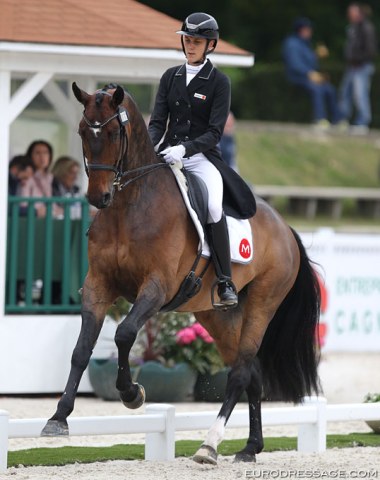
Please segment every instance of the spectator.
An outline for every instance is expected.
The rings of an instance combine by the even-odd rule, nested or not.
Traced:
[[[356,114],[351,131],[355,134],[367,134],[371,118],[370,92],[371,78],[375,69],[373,64],[377,51],[376,36],[374,27],[368,18],[371,12],[369,8],[366,8],[357,3],[352,3],[347,10],[347,15],[349,23],[347,30],[345,49],[344,53],[346,62],[346,69],[342,81],[340,95],[340,103],[342,112],[347,120],[351,117],[353,104],[355,106]]]
[[[285,65],[286,75],[289,82],[304,89],[311,97],[313,112],[313,120],[317,127],[324,130],[328,128],[330,124],[326,110],[326,105],[329,107],[332,124],[338,124],[343,118],[339,109],[336,97],[336,90],[328,81],[327,77],[319,71],[318,59],[316,54],[311,47],[311,39],[313,34],[312,23],[308,18],[297,18],[294,23],[293,28],[293,33],[286,38],[283,44],[282,54]]]
[[[78,161],[68,156],[59,157],[54,164],[52,170],[53,177],[52,190],[53,196],[74,197],[79,197],[79,188],[76,184],[80,169],[80,165]],[[81,207],[80,203],[71,204],[70,215],[72,219],[81,217]],[[58,204],[59,207],[63,208],[63,204]]]
[[[29,197],[52,197],[52,183],[53,175],[48,171],[52,162],[53,154],[52,146],[47,142],[43,140],[38,140],[33,142],[32,142],[28,148],[26,155],[31,161],[35,170],[33,176],[27,180],[20,190],[20,196]],[[38,217],[45,217],[46,213],[46,204],[37,202],[35,205],[36,213]]]
[[[236,153],[235,130],[235,118],[232,112],[230,110],[224,129],[223,134],[220,141],[219,145],[221,149],[222,158],[229,166],[231,168],[238,172],[236,160]]]
[[[33,165],[28,157],[23,155],[18,155],[13,157],[9,164],[8,194],[14,196],[19,194],[20,189],[33,174],[34,172]]]
[[[78,161],[68,156],[63,156],[58,158],[54,164],[52,170],[53,178],[53,182],[52,186],[53,196],[70,196],[75,197],[79,192],[79,188],[76,184],[78,176],[80,169],[80,165]]]

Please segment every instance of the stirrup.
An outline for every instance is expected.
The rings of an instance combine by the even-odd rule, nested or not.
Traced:
[[[231,279],[227,278],[225,279],[217,279],[213,284],[211,288],[211,298],[212,304],[214,309],[219,310],[226,311],[234,308],[238,305],[238,301],[234,304],[229,305],[215,300],[215,292],[216,288],[220,286],[221,283],[224,283],[231,287],[237,297],[238,297],[238,293],[236,288],[234,284]]]

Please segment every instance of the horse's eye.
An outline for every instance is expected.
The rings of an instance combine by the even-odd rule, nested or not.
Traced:
[[[109,132],[109,136],[111,141],[114,142],[116,142],[119,138],[119,130],[115,131],[113,131]]]

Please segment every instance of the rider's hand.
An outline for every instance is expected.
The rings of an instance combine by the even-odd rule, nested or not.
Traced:
[[[185,155],[186,151],[185,147],[182,145],[179,145],[175,146],[169,147],[162,151],[161,153],[163,156],[164,160],[168,163],[180,163]]]

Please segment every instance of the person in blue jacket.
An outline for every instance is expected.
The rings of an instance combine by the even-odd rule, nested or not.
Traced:
[[[336,91],[334,87],[319,70],[318,56],[312,48],[311,41],[313,31],[311,21],[307,18],[300,17],[295,20],[293,27],[293,33],[284,40],[282,50],[282,54],[287,78],[290,83],[299,86],[307,92],[311,97],[313,112],[313,119],[316,124],[323,127],[328,127],[330,123],[328,117],[326,105],[330,113],[331,123],[336,124],[343,120],[338,105]]]

